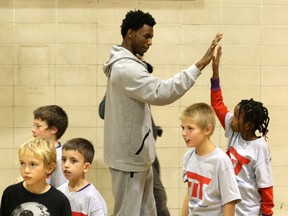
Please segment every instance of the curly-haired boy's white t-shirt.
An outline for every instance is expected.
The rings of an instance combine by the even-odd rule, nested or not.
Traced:
[[[190,196],[189,207],[189,216],[196,215],[202,215],[204,216],[209,215],[218,216],[223,215],[223,205],[232,201],[241,201],[241,196],[237,184],[231,161],[229,158],[220,148],[216,147],[216,149],[211,153],[205,156],[197,156],[194,149],[187,151],[182,159],[184,159],[183,174],[183,181],[188,183]]]
[[[259,188],[267,188],[273,186],[272,176],[271,161],[271,157],[268,145],[263,137],[259,137],[258,139],[250,141],[246,141],[241,137],[240,133],[236,133],[232,131],[230,126],[230,122],[233,117],[232,113],[227,112],[225,119],[225,135],[228,139],[228,148],[227,152],[232,161],[238,184],[239,189],[243,198],[241,202],[236,206],[236,215],[240,216],[244,215],[255,216],[261,215],[261,197],[259,193]]]

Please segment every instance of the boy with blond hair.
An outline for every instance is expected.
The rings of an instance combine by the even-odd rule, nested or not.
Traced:
[[[7,187],[4,191],[2,196],[0,212],[0,216],[34,215],[59,216],[71,216],[71,209],[69,201],[65,195],[46,182],[46,178],[52,174],[56,167],[56,151],[52,141],[44,138],[36,137],[22,144],[18,152],[20,169],[21,175],[24,181]]]
[[[63,145],[62,158],[62,170],[65,176],[69,181],[69,182],[62,184],[58,189],[65,194],[68,198],[70,202],[72,209],[72,216],[107,216],[107,207],[105,202],[101,195],[91,182],[89,182],[85,177],[85,173],[89,171],[91,167],[93,160],[95,151],[92,143],[84,138],[75,138],[70,140],[69,140]]]
[[[211,141],[210,138],[214,131],[215,127],[215,115],[213,110],[207,103],[196,103],[186,108],[182,113],[180,118],[182,130],[182,135],[187,147],[192,148],[186,152],[183,158],[184,163],[183,168],[183,181],[187,182],[188,188],[182,207],[181,216],[190,216],[194,215],[203,216],[207,215],[220,216],[234,216],[235,212],[235,206],[241,199],[240,193],[237,184],[232,164],[229,158],[220,148],[215,146]]]

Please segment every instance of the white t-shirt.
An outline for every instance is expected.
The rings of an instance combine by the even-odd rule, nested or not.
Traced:
[[[235,173],[237,177],[238,186],[241,193],[243,199],[236,207],[236,215],[239,216],[247,215],[252,216],[256,216],[261,215],[261,199],[260,195],[258,191],[259,188],[265,188],[273,186],[272,178],[271,159],[269,148],[266,142],[262,136],[257,139],[252,141],[247,141],[243,139],[239,133],[233,133],[230,126],[230,122],[233,115],[228,112],[225,118],[225,135],[228,139],[228,153],[231,160],[233,164]]]
[[[52,174],[49,178],[48,177],[46,181],[49,185],[50,184],[56,188],[65,183],[69,181],[65,178],[65,177],[62,171],[62,166],[61,168],[62,160],[62,146],[60,142],[59,141],[57,148],[56,146],[57,162],[57,166],[53,173]]]
[[[186,152],[183,158],[184,159],[183,174],[183,181],[188,183],[190,196],[189,207],[189,216],[203,215],[204,216],[210,215],[217,216],[223,215],[223,205],[232,201],[241,201],[241,196],[237,184],[231,161],[227,155],[219,148],[217,147],[213,152],[205,156],[198,156],[193,149]]]
[[[72,213],[76,213],[82,216],[107,216],[107,208],[106,203],[101,195],[98,191],[93,185],[94,184],[90,183],[86,186],[80,190],[76,192],[70,192],[68,188],[68,182],[57,188],[66,195],[70,202]]]

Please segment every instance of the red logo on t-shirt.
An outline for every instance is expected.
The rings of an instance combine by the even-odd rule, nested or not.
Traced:
[[[88,215],[80,212],[72,212],[72,216],[86,216]]]
[[[211,181],[211,179],[192,172],[187,172],[187,176],[189,180],[188,183],[189,188],[192,188],[191,197],[196,197],[194,198],[202,199],[203,193],[203,186],[205,185],[209,185],[209,184]]]
[[[245,164],[249,164],[250,163],[250,159],[246,158],[241,155],[231,146],[227,151],[227,153],[230,158],[232,162],[234,167],[234,171],[237,176],[238,174],[241,170],[243,165]]]

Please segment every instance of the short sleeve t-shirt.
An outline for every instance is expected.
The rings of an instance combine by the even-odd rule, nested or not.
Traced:
[[[272,176],[271,159],[269,148],[266,142],[263,137],[259,137],[258,139],[250,141],[246,141],[241,137],[240,133],[236,133],[231,130],[230,123],[232,117],[232,114],[228,112],[225,118],[225,135],[228,139],[228,148],[227,152],[232,162],[236,176],[238,184],[239,189],[243,198],[241,202],[236,206],[236,215],[248,215],[252,216],[260,214],[261,204],[261,198],[259,192],[259,188],[265,188],[273,186]]]
[[[94,187],[92,183],[90,183],[86,186],[80,190],[76,192],[70,192],[68,187],[68,183],[64,184],[57,188],[66,195],[70,202],[73,214],[73,215],[90,216],[106,216],[107,214],[107,207],[105,202],[98,190]]]
[[[230,159],[218,146],[213,152],[205,156],[198,156],[193,149],[189,151],[184,155],[183,178],[184,182],[188,183],[190,196],[189,207],[189,216],[196,215],[208,215],[219,216],[223,214],[223,205],[234,200],[240,201],[241,199],[240,193],[237,184],[236,179]]]

